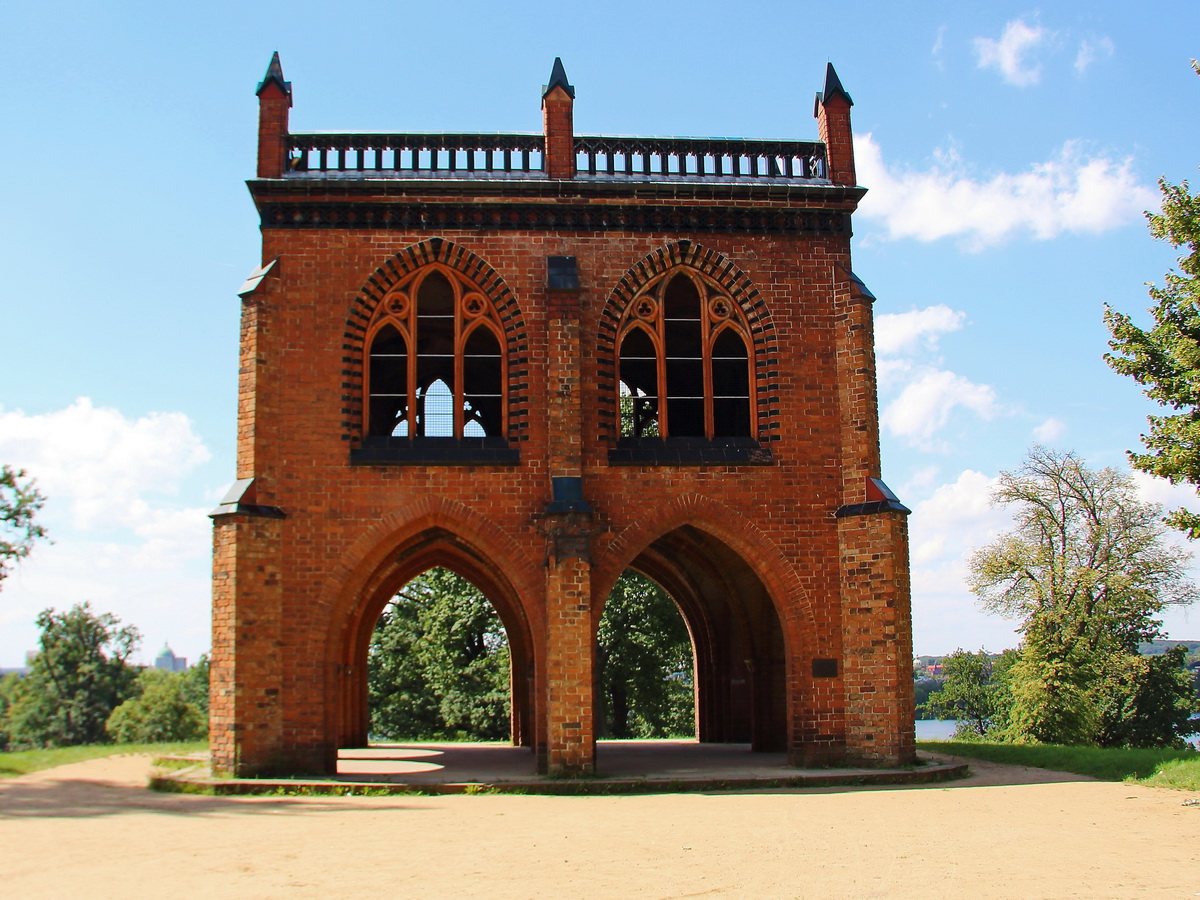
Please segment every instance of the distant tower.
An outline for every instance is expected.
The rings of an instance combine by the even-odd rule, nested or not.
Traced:
[[[851,216],[865,191],[856,184],[848,94],[830,65],[814,105],[819,141],[596,136],[574,133],[575,90],[558,59],[540,96],[544,134],[294,134],[287,127],[294,93],[276,54],[261,84],[257,176],[248,183],[261,220],[262,262],[242,288],[237,483],[215,512],[211,744],[215,770],[240,774],[335,771],[338,750],[368,741],[367,656],[371,633],[385,604],[408,580],[433,567],[449,567],[474,583],[495,607],[510,640],[512,736],[544,773],[592,772],[596,731],[596,634],[604,603],[621,572],[632,567],[660,584],[680,608],[694,646],[698,739],[786,752],[792,765],[909,764],[915,759],[906,509],[881,480],[871,293],[851,271]]]
[[[176,656],[167,644],[164,644],[163,648],[155,659],[154,668],[174,672],[181,672],[187,670],[187,658]]]

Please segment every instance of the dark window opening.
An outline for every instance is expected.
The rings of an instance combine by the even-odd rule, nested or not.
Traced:
[[[503,421],[503,406],[502,375],[503,361],[499,342],[495,334],[486,325],[479,325],[471,332],[464,346],[463,363],[464,387],[463,415],[464,421],[463,434],[469,437],[501,434]]]
[[[408,374],[407,345],[399,331],[393,324],[386,324],[377,331],[371,344],[368,374],[370,388],[368,414],[371,435],[392,435],[402,428],[406,431],[408,403]]]
[[[626,336],[621,345],[620,362],[620,377],[621,387],[619,399],[621,422],[621,435],[627,437],[655,437],[659,436],[658,419],[658,399],[657,395],[658,373],[657,353],[650,335],[643,328],[633,328]]]
[[[755,439],[752,360],[748,351],[748,322],[732,300],[702,278],[689,272],[679,271],[649,286],[629,305],[619,330],[618,426],[621,442],[640,441],[646,438],[688,443]]]
[[[713,432],[715,437],[730,437],[750,434],[750,398],[749,363],[745,344],[740,335],[731,328],[724,328],[714,342],[711,360],[713,391]]]

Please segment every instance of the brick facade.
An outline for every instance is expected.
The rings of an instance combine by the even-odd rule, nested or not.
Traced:
[[[805,144],[608,139],[573,135],[573,91],[558,61],[543,97],[545,137],[454,135],[307,136],[286,133],[292,94],[276,58],[261,85],[258,177],[248,183],[263,220],[263,267],[243,288],[237,485],[215,513],[212,745],[215,768],[238,774],[334,771],[337,748],[367,742],[365,655],[375,620],[396,589],[427,568],[446,565],[472,580],[494,604],[512,644],[513,741],[533,749],[541,772],[578,773],[592,770],[595,742],[594,643],[605,597],[624,569],[634,567],[660,583],[681,607],[696,649],[698,736],[787,752],[795,765],[855,762],[904,765],[914,755],[906,511],[881,483],[870,301],[850,270],[850,216],[863,192],[854,183],[848,97],[830,68],[816,107],[821,142]],[[493,322],[503,366],[504,428],[485,437],[371,436],[375,341],[386,315],[408,316],[406,286],[434,271]],[[621,330],[635,304],[664,298],[678,272],[706,291],[713,335],[725,328],[744,336],[749,387],[728,402],[718,374],[705,377],[707,431],[720,431],[721,402],[749,411],[749,433],[630,438],[623,424]],[[685,416],[669,382],[656,413],[667,428]],[[570,257],[564,283],[547,278],[551,258]],[[705,373],[729,371],[712,349],[705,351]],[[428,413],[399,400],[411,428]]]

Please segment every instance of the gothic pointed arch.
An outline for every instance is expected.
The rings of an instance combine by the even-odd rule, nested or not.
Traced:
[[[786,723],[804,718],[803,703],[813,688],[804,663],[820,656],[828,646],[818,633],[812,605],[794,565],[767,536],[732,508],[704,495],[688,493],[623,528],[604,551],[593,571],[593,598],[606,598],[619,573],[630,567],[655,581],[674,599],[692,637],[695,665],[697,736],[704,742],[749,742],[757,750],[784,750],[793,739]],[[593,617],[598,628],[603,602],[594,604]]]
[[[750,278],[723,254],[683,238],[656,249],[630,268],[612,291],[601,314],[597,334],[600,440],[612,447],[631,427],[641,435],[710,438],[745,436],[766,444],[779,436],[778,339],[768,308]],[[675,304],[694,324],[671,325],[667,301],[670,293],[676,294]],[[700,365],[691,364],[692,343],[699,347]],[[681,336],[673,341],[667,336],[673,327]],[[671,406],[675,408],[676,427],[671,428]],[[655,338],[652,342],[642,339],[641,333]],[[646,349],[653,342],[654,357]],[[694,289],[695,297],[681,296]],[[679,398],[672,404],[669,391]]]
[[[317,605],[325,622],[323,656],[335,663],[328,686],[331,701],[327,708],[327,727],[342,746],[366,742],[366,654],[373,626],[388,598],[417,574],[437,566],[451,569],[471,581],[486,596],[501,619],[508,636],[513,667],[514,737],[527,744],[534,739],[534,673],[542,623],[531,617],[526,598],[534,596],[539,586],[539,560],[530,559],[512,537],[480,510],[442,496],[427,494],[385,515],[356,538],[322,582]]]
[[[529,344],[524,319],[514,294],[498,273],[477,254],[447,239],[432,238],[412,245],[389,258],[370,275],[351,303],[343,338],[343,428],[346,441],[356,442],[371,434],[403,434],[434,433],[433,416],[424,412],[439,391],[454,399],[446,403],[449,419],[443,433],[459,437],[485,434],[515,443],[526,439],[528,431]],[[451,347],[449,356],[422,337],[419,317],[426,314],[425,337],[434,336],[433,325],[441,316],[439,292],[449,297],[446,331]],[[395,420],[386,428],[382,420],[388,416]]]
[[[819,634],[811,599],[805,589],[801,575],[789,557],[751,520],[726,504],[704,495],[689,492],[678,496],[649,515],[633,521],[615,535],[595,560],[592,572],[596,596],[605,597],[618,577],[648,547],[660,538],[683,527],[693,527],[712,536],[726,545],[744,561],[760,580],[772,598],[789,636],[810,651],[815,649]]]

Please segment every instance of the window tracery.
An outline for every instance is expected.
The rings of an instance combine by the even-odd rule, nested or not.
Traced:
[[[502,347],[500,318],[490,299],[480,288],[445,266],[433,265],[420,269],[390,289],[379,305],[366,339],[365,432],[368,437],[504,437],[507,429],[506,360]]]
[[[717,287],[690,270],[674,270],[648,285],[628,306],[618,330],[619,365],[618,396],[619,433],[623,440],[686,438],[713,440],[735,437],[755,437],[754,404],[748,323],[736,303]]]

